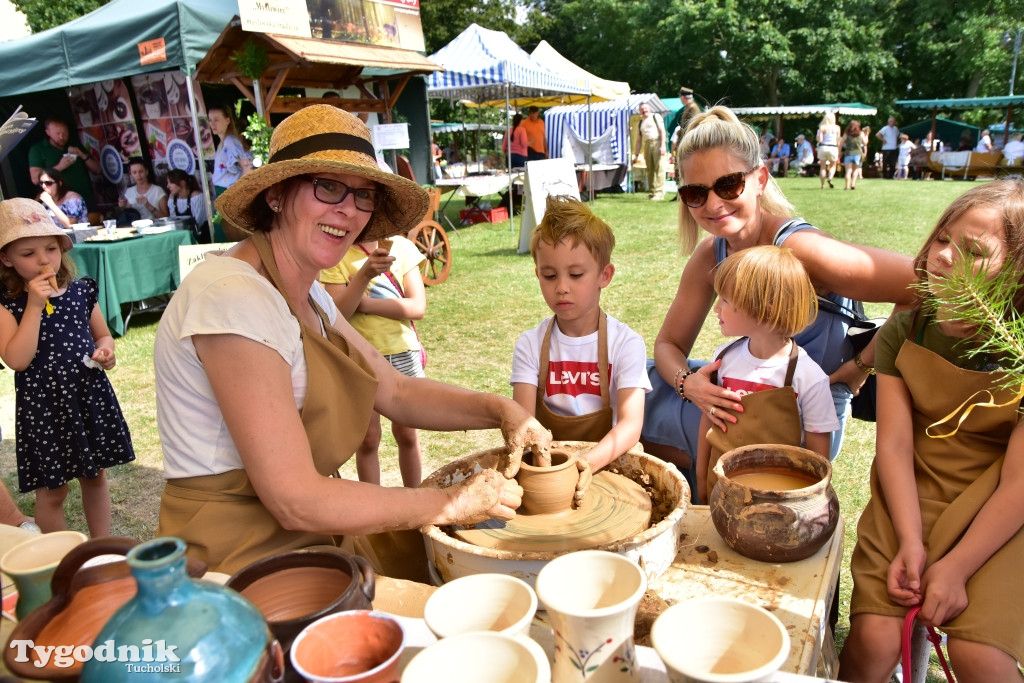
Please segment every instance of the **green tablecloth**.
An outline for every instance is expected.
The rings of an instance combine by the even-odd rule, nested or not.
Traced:
[[[86,242],[75,245],[70,253],[77,266],[79,276],[90,276],[99,283],[99,304],[112,334],[124,335],[126,326],[122,311],[122,305],[173,292],[180,283],[178,246],[195,243],[190,230],[174,230],[165,233],[143,236],[116,242]]]

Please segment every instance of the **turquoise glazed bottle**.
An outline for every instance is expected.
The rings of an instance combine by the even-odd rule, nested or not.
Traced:
[[[213,583],[194,580],[186,573],[186,544],[178,538],[158,538],[137,546],[128,553],[127,561],[138,587],[138,593],[110,618],[93,644],[93,657],[84,664],[80,680],[84,683],[103,683],[155,681],[236,683],[279,680],[283,672],[281,652],[262,615],[254,605],[234,591]]]

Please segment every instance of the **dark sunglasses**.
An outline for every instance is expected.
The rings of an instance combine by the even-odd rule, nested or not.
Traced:
[[[340,181],[319,177],[311,178],[314,188],[314,196],[323,203],[336,205],[341,203],[351,194],[356,208],[362,211],[371,212],[380,207],[385,196],[383,191],[375,188],[352,188]]]
[[[48,187],[56,184],[56,181],[48,180],[40,180],[39,183],[42,186]]]
[[[715,180],[711,187],[699,184],[687,184],[678,188],[678,195],[685,204],[691,208],[699,208],[706,203],[710,191],[714,191],[716,195],[725,200],[733,200],[741,195],[745,187],[745,177],[756,169],[751,169],[744,172],[736,172],[722,176]]]

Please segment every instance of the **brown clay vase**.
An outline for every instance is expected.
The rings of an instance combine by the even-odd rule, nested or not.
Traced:
[[[521,466],[516,476],[517,481],[523,489],[522,503],[520,511],[526,514],[539,514],[564,512],[570,510],[579,476],[577,465],[577,455],[567,450],[551,449],[551,463],[550,467],[540,467],[533,464],[533,453],[528,451],[524,454]]]
[[[711,518],[716,528],[728,545],[741,554],[752,559],[771,563],[798,561],[813,555],[831,538],[839,519],[839,502],[831,484],[831,465],[827,459],[810,450],[786,445],[756,444],[731,450],[721,457],[715,467],[718,481],[710,496]]]
[[[295,679],[287,654],[293,640],[306,626],[323,617],[338,612],[361,609],[369,610],[375,594],[375,572],[365,559],[325,547],[321,549],[299,550],[263,558],[248,565],[229,578],[225,585],[239,592],[259,608],[285,652],[286,678]]]
[[[51,583],[53,596],[49,601],[30,613],[16,625],[8,642],[16,640],[32,640],[35,646],[92,645],[102,629],[113,614],[136,594],[137,586],[126,561],[118,561],[82,568],[88,561],[104,555],[125,555],[140,542],[122,537],[102,537],[87,541],[73,548],[62,560],[56,569]],[[81,673],[82,663],[78,662],[66,667],[56,667],[52,656],[44,667],[36,667],[34,653],[27,662],[16,662],[17,650],[8,646],[4,652],[4,663],[13,674],[30,679],[42,679],[58,681],[76,681]],[[187,569],[190,576],[201,577],[207,568],[203,562],[188,560]]]

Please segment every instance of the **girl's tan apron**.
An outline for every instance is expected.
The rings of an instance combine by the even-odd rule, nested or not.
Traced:
[[[789,363],[783,386],[747,394],[742,397],[743,410],[735,424],[730,424],[725,432],[715,426],[708,429],[707,439],[712,449],[708,469],[707,493],[709,498],[718,478],[714,473],[714,466],[723,454],[735,448],[753,444],[777,444],[800,446],[802,442],[802,427],[796,395],[792,385],[798,358],[799,346],[792,341]],[[721,351],[715,359],[719,360],[735,346],[744,342],[746,338],[740,338]],[[717,371],[711,381],[718,383]]]
[[[178,536],[187,541],[190,555],[207,563],[211,571],[232,573],[259,558],[304,547],[327,544],[335,545],[342,539],[323,534],[285,530],[262,504],[243,469],[212,475],[167,480],[162,498],[158,534]],[[321,476],[330,476],[353,454],[364,436],[373,406],[378,381],[366,359],[333,328],[323,311],[311,300],[326,332],[326,337],[300,323],[303,351],[307,366],[308,386],[301,414],[316,469]],[[266,235],[257,231],[252,238],[272,282],[287,300]],[[292,302],[288,301],[289,309],[296,315]]]
[[[962,369],[920,345],[920,333],[917,343],[905,339],[895,362],[913,399],[914,465],[928,567],[945,555],[957,542],[998,485],[1005,451],[1011,433],[1018,423],[1019,398],[1014,399],[1014,391],[995,390],[993,373]],[[1024,611],[1019,609],[1021,567],[1024,562],[1024,531],[1018,531],[966,584],[969,604],[962,614],[941,627],[950,636],[986,643],[1005,651],[1021,662],[1024,657]],[[854,582],[850,614],[867,613],[903,617],[907,609],[890,602],[886,589],[887,570],[899,547],[874,464],[871,471],[871,497],[858,525],[858,541],[850,564]],[[1010,401],[1009,405],[973,409],[950,438],[930,438],[925,430],[955,412],[967,396],[991,389],[995,405]],[[942,425],[943,434],[952,428]]]
[[[554,440],[565,441],[582,441],[597,442],[607,435],[613,425],[613,413],[610,400],[606,313],[601,312],[599,317],[598,336],[598,368],[602,407],[594,412],[582,415],[570,416],[558,415],[551,411],[544,402],[549,368],[549,359],[550,339],[557,319],[553,317],[543,339],[539,366],[538,387],[535,410],[537,419],[542,425],[551,431]]]

